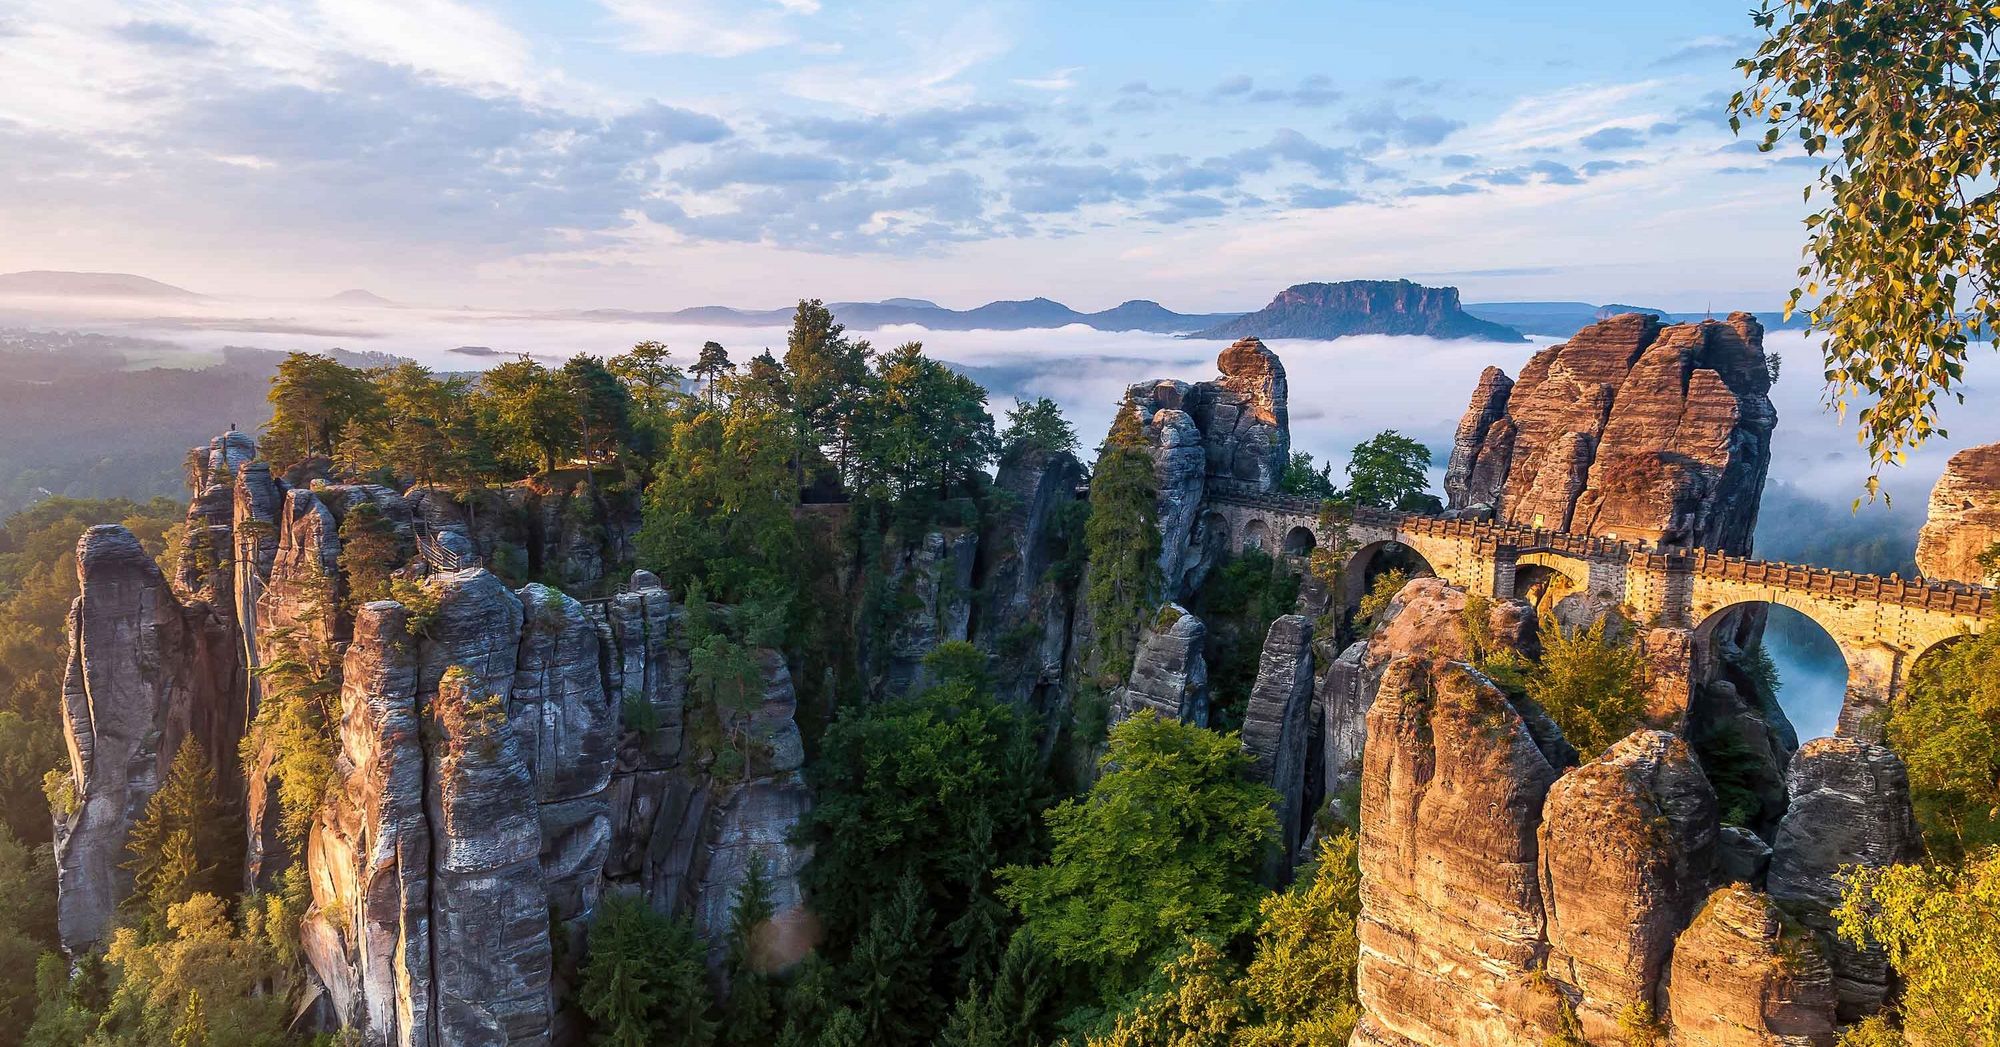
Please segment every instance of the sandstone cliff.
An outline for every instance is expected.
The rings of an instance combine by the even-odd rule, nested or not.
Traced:
[[[1630,312],[1584,328],[1566,343],[1537,352],[1511,385],[1495,371],[1483,376],[1459,428],[1445,483],[1450,510],[1490,514],[1520,525],[1749,553],[1776,420],[1760,325],[1749,313],[1733,313],[1727,320],[1665,326],[1654,316]]]
[[[1995,580],[1995,569],[1979,562],[1979,558],[2000,543],[2000,443],[1965,448],[1953,454],[1931,493],[1928,519],[1919,536],[1916,554],[1918,568],[1925,578],[1989,585]]]

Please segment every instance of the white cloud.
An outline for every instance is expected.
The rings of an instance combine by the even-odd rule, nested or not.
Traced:
[[[876,114],[915,106],[963,102],[973,97],[973,87],[959,80],[963,74],[1007,52],[1013,44],[995,17],[983,10],[974,10],[943,26],[929,31],[906,30],[898,35],[907,59],[900,62],[839,62],[809,67],[779,78],[786,92],[802,99],[848,106]],[[897,70],[882,74],[879,69]]]
[[[1082,67],[1070,67],[1051,71],[1040,78],[1022,78],[1013,80],[1013,84],[1038,90],[1053,91],[1064,91],[1076,87],[1075,75]]]
[[[504,85],[519,89],[532,79],[531,53],[527,41],[510,27],[490,15],[451,0],[317,0],[317,13],[331,35],[350,53],[410,67],[462,86]]]
[[[720,6],[701,0],[600,0],[603,6],[633,34],[618,41],[627,50],[655,53],[691,54],[712,57],[735,57],[791,43],[799,36],[788,23],[787,15],[816,13],[818,0],[780,0],[776,6]]]

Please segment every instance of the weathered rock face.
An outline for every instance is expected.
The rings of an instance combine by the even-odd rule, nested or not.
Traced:
[[[1163,718],[1205,725],[1208,711],[1208,677],[1203,645],[1206,635],[1206,624],[1177,604],[1163,606],[1142,634],[1128,682],[1111,695],[1111,723],[1118,723],[1142,709],[1151,709]]]
[[[1247,701],[1241,733],[1244,748],[1253,760],[1253,775],[1279,792],[1278,814],[1284,867],[1295,864],[1302,828],[1309,721],[1313,698],[1312,620],[1300,614],[1283,615],[1270,625],[1260,656],[1258,673]]]
[[[1074,532],[1076,492],[1086,475],[1083,466],[1069,453],[1026,450],[1002,458],[995,485],[1005,495],[1007,508],[979,536],[978,594],[972,632],[981,647],[996,656],[995,687],[998,696],[1047,716],[1064,706],[1059,693],[1070,640],[1073,597],[1050,572],[1082,536]]]
[[[1769,458],[1769,440],[1776,421],[1759,323],[1749,313],[1734,313],[1726,320],[1663,327],[1655,316],[1630,312],[1586,327],[1568,342],[1537,353],[1510,389],[1484,375],[1461,426],[1447,478],[1448,505],[1456,511],[1491,504],[1499,518],[1523,525],[1748,553]]]
[[[1560,1004],[1539,969],[1545,951],[1536,831],[1544,798],[1558,775],[1520,715],[1497,688],[1464,665],[1405,655],[1390,664],[1370,712],[1361,794],[1361,889],[1359,995],[1365,1015],[1353,1041],[1360,1045],[1506,1047],[1538,1043],[1555,1030]]]
[[[1636,1006],[1654,1006],[1675,938],[1704,899],[1714,867],[1717,827],[1716,796],[1685,742],[1670,733],[1642,729],[1615,744],[1602,756],[1565,775],[1549,790],[1539,831],[1541,892],[1547,921],[1548,973],[1577,997],[1576,1011],[1587,1039],[1616,1042],[1619,1015]]]
[[[1766,895],[1740,883],[1717,889],[1674,945],[1670,979],[1672,988],[1669,1013],[1677,1047],[1830,1047],[1835,1041],[1835,999],[1831,970],[1822,945],[1814,935],[1786,917]]]
[[[1472,316],[1461,310],[1458,288],[1421,286],[1406,280],[1350,280],[1297,284],[1281,292],[1263,309],[1225,322],[1193,335],[1202,338],[1232,338],[1246,336],[1277,338],[1328,339],[1363,333],[1429,336],[1439,338],[1475,338],[1506,342],[1524,341],[1519,331]]]
[[[315,905],[300,928],[309,966],[326,989],[335,1023],[358,1031],[367,1047],[425,1047],[435,1043],[435,986],[431,952],[432,835],[425,805],[427,769],[422,713],[417,704],[417,644],[403,605],[385,600],[361,608],[344,662],[338,767],[341,782],[313,827],[306,860]]]
[[[1489,366],[1482,372],[1467,410],[1460,422],[1447,466],[1444,484],[1455,508],[1466,509],[1482,507],[1490,511],[1499,501],[1505,477],[1504,468],[1511,453],[1512,423],[1506,417],[1507,405],[1515,383],[1498,367]],[[1487,467],[1482,470],[1476,468],[1482,457]],[[1505,426],[1501,433],[1494,430],[1496,423]]]
[[[1219,378],[1194,384],[1173,380],[1153,380],[1132,385],[1127,393],[1140,417],[1154,463],[1162,547],[1160,562],[1164,595],[1171,599],[1184,599],[1198,586],[1215,557],[1200,522],[1203,499],[1212,484],[1231,484],[1262,492],[1274,492],[1289,458],[1288,387],[1282,362],[1254,337],[1231,344],[1218,358]]]
[[[1289,460],[1288,385],[1282,361],[1256,338],[1245,338],[1230,345],[1218,356],[1219,379],[1191,388],[1190,410],[1203,435],[1208,477],[1248,484],[1261,491],[1274,491]]]
[[[131,892],[131,873],[125,869],[127,837],[185,741],[195,739],[219,768],[218,783],[233,781],[235,740],[242,732],[242,704],[233,638],[204,603],[185,608],[138,539],[122,526],[104,525],[90,528],[79,540],[77,551],[79,594],[69,613],[70,653],[62,692],[63,724],[70,760],[71,809],[57,812],[55,848],[58,873],[58,929],[64,946],[74,951],[103,939],[118,903]],[[227,805],[238,801],[233,789],[220,784]]]
[[[1325,795],[1336,796],[1359,775],[1370,709],[1389,665],[1401,656],[1414,654],[1452,661],[1464,661],[1473,655],[1465,628],[1466,593],[1437,578],[1417,578],[1406,584],[1385,611],[1382,623],[1368,639],[1349,646],[1318,681],[1318,704],[1322,711]],[[1495,644],[1528,655],[1538,652],[1534,610],[1519,600],[1496,600],[1489,605],[1487,627]]]
[[[1920,533],[1916,555],[1918,568],[1925,578],[1990,585],[1995,579],[1992,571],[1978,562],[1978,557],[2000,542],[2000,443],[1965,448],[1953,454],[1933,489],[1926,523]]]
[[[1843,893],[1836,874],[1848,865],[1876,867],[1919,860],[1924,848],[1913,816],[1906,767],[1890,749],[1848,737],[1824,737],[1807,742],[1794,756],[1786,779],[1790,805],[1775,834],[1768,883],[1771,897],[1797,914],[1804,925],[1830,938],[1834,923],[1829,914]],[[1845,940],[1834,940],[1832,951],[1834,980],[1843,1021],[1850,1021],[1878,1009],[1887,997],[1890,975],[1885,958],[1877,948],[1859,949]]]
[[[896,550],[888,574],[889,587],[906,595],[909,609],[899,617],[887,643],[886,659],[879,694],[895,697],[926,686],[923,659],[944,642],[966,640],[970,623],[978,536],[972,532],[930,532],[913,548]]]

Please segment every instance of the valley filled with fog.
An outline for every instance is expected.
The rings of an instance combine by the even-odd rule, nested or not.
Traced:
[[[16,300],[0,304],[0,329],[84,331],[158,343],[128,354],[127,368],[198,369],[222,362],[226,347],[322,352],[337,349],[410,358],[438,370],[477,371],[522,353],[557,362],[578,352],[609,356],[645,339],[664,341],[687,363],[705,340],[720,341],[739,364],[767,348],[783,356],[784,328],[667,325],[622,316],[250,301],[115,304]],[[1848,427],[1824,406],[1816,348],[1800,331],[1771,331],[1765,348],[1783,359],[1781,379],[1771,395],[1780,415],[1757,542],[1758,555],[1858,570],[1911,572],[1910,557],[1930,486],[1954,447],[2000,439],[2000,416],[1947,403],[1941,417],[1950,438],[1933,441],[1883,478],[1889,499],[1851,509],[1866,476],[1867,458]],[[1524,344],[1363,335],[1331,341],[1269,341],[1288,367],[1293,447],[1341,467],[1355,444],[1385,429],[1396,429],[1432,448],[1434,486],[1440,478],[1457,423],[1481,369],[1494,364],[1513,374],[1548,338]],[[1212,376],[1218,343],[1143,332],[1104,332],[1083,327],[1006,331],[929,331],[912,325],[858,332],[880,348],[921,340],[930,354],[961,368],[989,389],[996,418],[1018,399],[1046,396],[1060,403],[1089,448],[1105,430],[1126,386],[1151,377],[1198,379]],[[1767,643],[1784,679],[1782,700],[1802,739],[1830,732],[1844,686],[1844,671],[1829,641],[1807,620],[1780,615]],[[262,419],[234,418],[247,429]]]

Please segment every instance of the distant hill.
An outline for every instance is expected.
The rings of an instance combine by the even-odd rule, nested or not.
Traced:
[[[1676,312],[1655,308],[1622,304],[1596,305],[1584,302],[1553,301],[1549,302],[1496,302],[1470,303],[1463,307],[1465,312],[1477,318],[1507,325],[1529,335],[1566,338],[1592,323],[1623,313],[1636,312],[1656,314],[1669,322],[1694,322],[1710,317],[1724,317],[1731,309],[1719,308],[1712,313]],[[1768,329],[1798,329],[1804,327],[1803,312],[1788,320],[1779,312],[1756,312],[1759,319]]]
[[[200,299],[202,295],[152,279],[132,274],[113,273],[49,271],[38,270],[0,274],[0,294],[23,295]]]
[[[1208,326],[1240,314],[1181,314],[1149,301],[1129,301],[1107,310],[1084,314],[1052,299],[1038,297],[1030,300],[996,301],[968,310],[947,309],[922,299],[892,298],[874,302],[828,302],[837,320],[852,330],[865,331],[895,325],[916,325],[932,330],[1004,330],[1050,329],[1076,324],[1107,331],[1144,331],[1158,333],[1182,333]],[[783,327],[791,322],[794,308],[749,310],[721,306],[700,306],[665,312],[649,312],[613,309],[590,310],[577,314],[587,319],[738,326]]]
[[[344,304],[366,306],[392,306],[397,304],[390,300],[365,289],[356,288],[343,291],[328,297],[328,301]]]
[[[1265,308],[1198,331],[1188,337],[1219,340],[1252,337],[1271,339],[1330,339],[1359,334],[1413,335],[1448,339],[1469,338],[1506,342],[1525,340],[1514,328],[1472,316],[1461,308],[1456,287],[1428,287],[1405,280],[1353,280],[1330,283],[1302,283],[1283,290]]]

